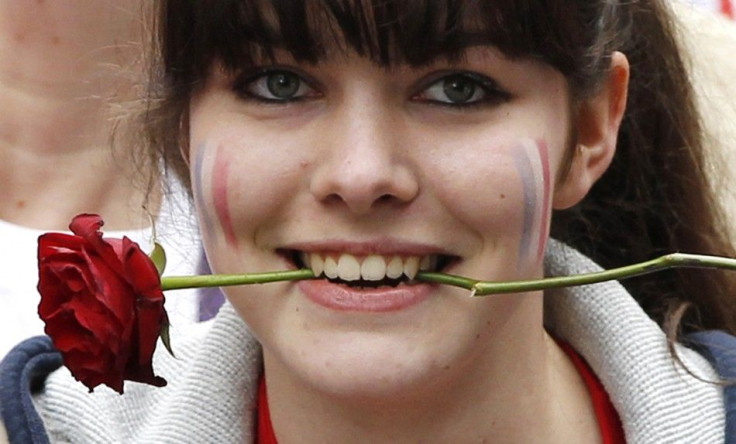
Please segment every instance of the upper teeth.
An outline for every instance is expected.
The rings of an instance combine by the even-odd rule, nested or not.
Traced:
[[[334,279],[338,278],[345,281],[356,281],[361,279],[369,281],[379,281],[386,278],[397,279],[404,275],[409,279],[414,279],[419,270],[425,271],[434,269],[437,265],[437,256],[433,255],[425,256],[385,256],[373,254],[363,257],[356,256],[345,253],[339,255],[328,255],[317,253],[309,253],[301,252],[301,258],[305,265],[311,268],[316,277],[324,274],[327,278]]]

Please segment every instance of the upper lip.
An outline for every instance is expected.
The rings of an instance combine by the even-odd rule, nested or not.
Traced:
[[[277,250],[288,250],[311,253],[345,253],[360,256],[365,256],[373,254],[380,255],[401,255],[405,256],[412,255],[420,256],[429,255],[459,256],[458,254],[437,246],[410,241],[382,240],[366,242],[360,242],[336,240],[329,241],[312,241],[292,243],[282,246]]]

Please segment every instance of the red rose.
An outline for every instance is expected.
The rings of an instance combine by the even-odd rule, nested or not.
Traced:
[[[100,384],[105,384],[122,394],[124,379],[159,386],[166,386],[166,380],[153,374],[152,356],[162,329],[168,322],[159,275],[154,264],[136,243],[125,237],[121,239],[103,239],[100,229],[104,221],[97,215],[83,214],[75,217],[69,226],[74,235],[58,233],[47,233],[39,237],[39,278],[38,289],[41,295],[39,314],[45,323],[45,331],[62,354],[64,363],[76,379],[92,390]]]

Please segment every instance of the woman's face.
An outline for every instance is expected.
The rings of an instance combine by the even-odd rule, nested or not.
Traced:
[[[234,78],[216,70],[191,105],[189,160],[194,193],[208,256],[216,273],[260,272],[310,266],[323,275],[318,280],[227,288],[228,298],[262,343],[267,370],[335,393],[367,395],[426,387],[439,381],[484,371],[500,353],[512,353],[515,345],[542,334],[540,295],[512,295],[476,298],[457,288],[410,282],[418,267],[487,280],[504,280],[542,276],[542,261],[558,171],[570,141],[569,95],[565,78],[551,67],[531,60],[508,60],[491,48],[474,48],[459,63],[437,62],[429,67],[384,69],[356,56],[336,56],[314,65],[296,63],[287,56]]]

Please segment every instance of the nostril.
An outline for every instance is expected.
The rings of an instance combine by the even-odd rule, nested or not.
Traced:
[[[313,172],[310,179],[309,188],[312,195],[321,203],[335,208],[342,206],[357,214],[364,214],[370,211],[379,203],[384,207],[388,204],[407,203],[413,200],[418,193],[419,185],[416,175],[407,167],[396,161],[391,153],[375,154],[372,149],[370,155],[361,155],[359,159],[344,152],[341,160],[327,161]]]
[[[393,202],[397,202],[400,200],[394,196],[390,194],[383,194],[377,199],[376,200],[374,204],[383,205],[385,205]]]

